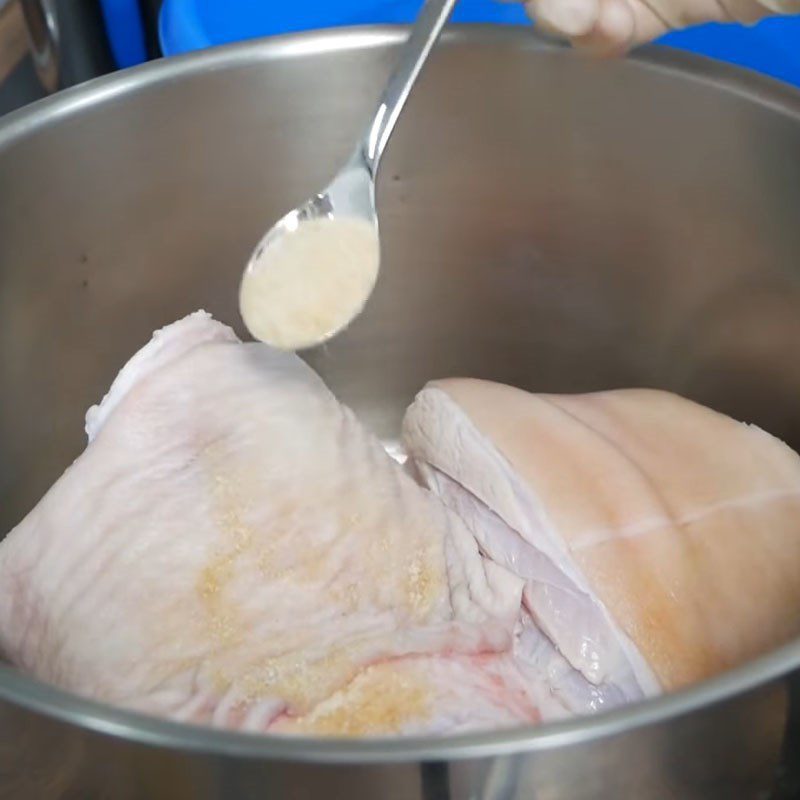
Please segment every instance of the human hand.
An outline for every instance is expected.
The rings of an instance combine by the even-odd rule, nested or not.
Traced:
[[[543,30],[568,39],[577,47],[602,55],[621,55],[631,48],[653,40],[670,31],[708,22],[737,22],[752,24],[767,16],[800,13],[800,0],[528,0],[525,4],[529,13]]]

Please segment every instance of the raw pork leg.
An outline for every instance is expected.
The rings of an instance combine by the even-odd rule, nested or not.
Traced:
[[[434,490],[467,522],[486,554],[525,580],[523,626],[516,648],[521,665],[552,663],[553,690],[570,711],[591,711],[698,681],[800,635],[800,457],[768,434],[669,393],[645,390],[627,390],[571,397],[539,395],[484,381],[454,379],[431,384],[420,393],[404,419],[404,439],[417,470]]]
[[[88,446],[23,522],[0,545],[0,645],[14,663],[42,679],[78,693],[134,709],[202,723],[249,729],[375,735],[514,724],[538,720],[538,712],[509,652],[520,602],[521,580],[479,555],[476,543],[459,518],[413,482],[299,358],[256,344],[241,344],[231,330],[200,312],[164,329],[124,367],[101,404],[87,413]],[[380,696],[380,704],[364,702],[367,696]]]

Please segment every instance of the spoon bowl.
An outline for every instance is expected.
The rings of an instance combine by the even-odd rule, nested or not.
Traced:
[[[247,264],[240,284],[239,305],[244,324],[255,338],[282,349],[299,350],[317,346],[343,331],[363,310],[376,283],[380,261],[379,227],[375,199],[375,181],[380,159],[402,109],[419,74],[457,0],[426,0],[404,45],[399,62],[387,84],[375,114],[353,154],[328,187],[282,217],[261,239]]]
[[[282,349],[301,350],[321,344],[341,332],[363,309],[373,290],[379,270],[380,254],[378,220],[375,205],[375,186],[369,167],[357,152],[326,189],[287,214],[267,232],[251,256],[242,278],[239,301],[241,315],[250,333],[256,338]]]

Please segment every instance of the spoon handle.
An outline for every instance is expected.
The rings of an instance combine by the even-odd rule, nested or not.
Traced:
[[[360,155],[374,179],[380,159],[402,109],[421,70],[442,29],[447,21],[457,0],[426,0],[401,51],[399,61],[386,86],[375,114],[359,147]]]

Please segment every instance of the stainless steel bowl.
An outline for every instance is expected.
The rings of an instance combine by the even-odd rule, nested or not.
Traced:
[[[402,408],[428,378],[459,373],[496,379],[539,390],[578,391],[625,385],[668,387],[756,423],[800,446],[800,95],[777,84],[687,56],[656,50],[624,63],[592,64],[515,29],[456,29],[443,43],[413,96],[386,157],[379,194],[385,251],[382,281],[366,313],[346,334],[310,358],[336,391],[385,438],[393,438]],[[199,306],[236,322],[236,288],[241,269],[264,224],[323,184],[343,158],[378,93],[401,35],[395,29],[359,29],[307,35],[232,47],[154,64],[70,90],[0,123],[0,528],[7,530],[28,510],[82,447],[82,414],[101,395],[120,365],[156,328]],[[686,692],[588,720],[508,733],[387,743],[271,739],[186,727],[97,705],[40,685],[8,668],[0,668],[0,798],[156,798],[428,798],[548,798],[765,798],[792,789],[796,715],[792,675],[800,663],[799,643]]]

